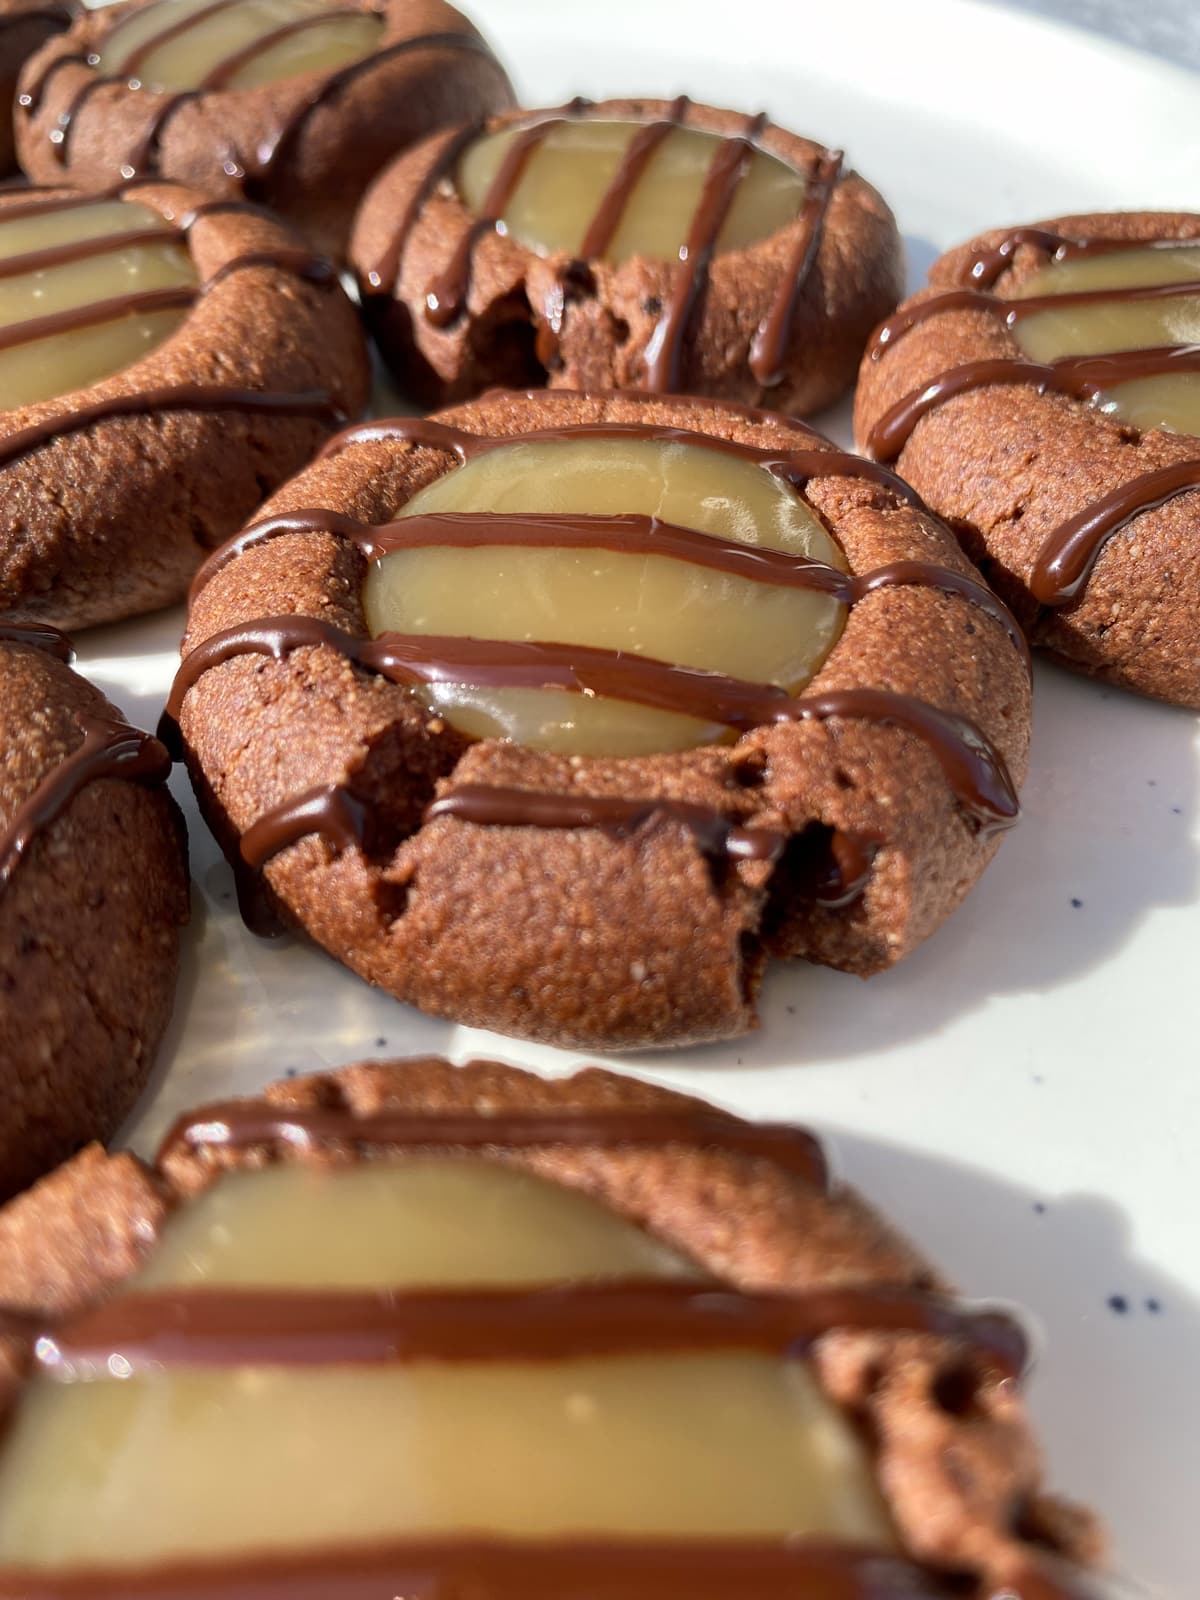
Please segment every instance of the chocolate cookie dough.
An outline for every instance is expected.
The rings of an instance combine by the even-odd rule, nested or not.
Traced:
[[[178,962],[178,928],[186,921],[188,901],[183,820],[162,786],[170,769],[169,757],[158,741],[128,726],[101,694],[69,668],[70,644],[51,628],[0,622],[0,1057],[4,1065],[0,1118],[0,1192],[5,1198],[84,1144],[113,1134],[144,1085],[172,1008]]]
[[[1090,1516],[1045,1495],[1017,1381],[1026,1356],[1022,1328],[1007,1314],[954,1302],[936,1273],[847,1187],[830,1183],[819,1144],[801,1128],[745,1123],[696,1100],[594,1070],[549,1083],[506,1065],[423,1060],[359,1066],[271,1087],[261,1099],[198,1108],[172,1130],[154,1167],[92,1149],[0,1214],[0,1264],[12,1313],[4,1325],[8,1421],[0,1457],[0,1589],[68,1597],[468,1592],[480,1596],[785,1596],[1078,1600],[1097,1595],[1098,1532]]]
[[[367,395],[367,361],[357,318],[331,267],[275,220],[244,202],[210,201],[178,185],[130,182],[103,197],[59,189],[0,195],[0,389],[8,408],[0,412],[0,614],[79,627],[145,612],[178,599],[206,550],[229,536],[340,424],[360,413]]]
[[[896,464],[936,511],[948,518],[992,585],[1010,602],[1033,642],[1074,668],[1148,695],[1189,706],[1200,706],[1200,657],[1194,625],[1200,602],[1200,309],[1200,215],[1134,212],[1075,216],[988,234],[943,256],[931,269],[930,285],[880,328],[863,363],[855,410],[859,438],[872,456]]]
[[[77,14],[73,4],[41,3],[37,0],[0,0],[0,178],[6,177],[17,169],[12,120],[18,77],[25,61],[43,46],[50,37],[68,28]]]
[[[497,394],[439,417],[367,423],[342,435],[199,574],[170,713],[177,718],[202,806],[231,856],[262,872],[278,907],[360,975],[431,1013],[568,1046],[631,1048],[719,1039],[755,1026],[754,1001],[766,955],[800,956],[866,975],[893,964],[929,934],[966,894],[1015,816],[1029,733],[1029,666],[1019,629],[908,487],[887,470],[843,453],[801,424],[715,402],[561,393]]]
[[[23,168],[38,182],[67,182],[94,191],[135,175],[179,180],[221,197],[247,196],[271,206],[330,253],[342,251],[355,207],[371,177],[397,152],[442,125],[500,110],[512,102],[506,75],[475,27],[442,0],[132,0],[84,14],[68,34],[40,53],[22,77],[16,139]]]
[[[401,386],[429,405],[465,399],[493,385],[636,389],[714,395],[803,415],[819,410],[849,388],[869,329],[896,304],[903,287],[902,251],[894,219],[879,194],[831,150],[758,118],[679,100],[576,101],[555,111],[516,111],[438,135],[397,159],[373,185],[356,220],[350,250],[373,331]]]

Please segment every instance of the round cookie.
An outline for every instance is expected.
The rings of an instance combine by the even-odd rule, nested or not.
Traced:
[[[39,0],[0,0],[0,179],[17,170],[12,118],[18,78],[25,61],[45,44],[49,38],[71,26],[76,14],[75,6],[64,3],[43,3]]]
[[[577,101],[555,111],[517,111],[438,135],[397,159],[373,184],[356,219],[350,252],[374,335],[402,387],[430,406],[465,399],[493,385],[637,389],[718,396],[808,415],[849,389],[869,329],[896,304],[903,287],[902,249],[894,218],[881,197],[834,152],[760,118],[681,99]]]
[[[1200,660],[1193,621],[1200,603],[1200,550],[1195,537],[1200,488],[1200,215],[1132,212],[1072,216],[1029,227],[993,231],[944,255],[930,270],[930,287],[908,301],[878,332],[863,362],[856,402],[857,436],[870,454],[894,464],[956,531],[993,586],[1012,605],[1032,641],[1072,667],[1144,694],[1188,706],[1200,706]]]
[[[231,858],[263,870],[273,899],[329,951],[370,981],[431,1013],[563,1045],[631,1049],[728,1037],[755,1025],[754,1002],[766,956],[803,957],[865,975],[892,965],[935,929],[977,878],[1015,814],[1029,736],[1029,669],[1020,630],[894,474],[841,452],[799,423],[714,402],[560,393],[493,395],[433,420],[397,419],[352,429],[270,503],[266,518],[213,557],[198,578],[172,702],[202,806]],[[499,491],[485,486],[483,509],[406,520],[418,494],[452,492],[476,466],[516,461],[526,497],[568,458],[511,456],[520,449],[600,449],[618,477],[598,517],[490,515]],[[425,615],[372,639],[365,609],[375,574],[409,543],[467,561],[430,585],[401,579],[401,589]],[[602,632],[574,632],[558,597],[560,550],[571,547],[567,573]],[[665,458],[716,477],[669,505],[652,474]],[[787,517],[807,519],[808,548],[745,549]],[[662,516],[642,518],[622,474],[640,450],[652,453],[640,490]],[[698,637],[678,642],[654,633],[657,616],[696,615]],[[601,599],[592,564],[616,567],[630,605]],[[489,712],[489,683],[535,699]],[[653,565],[687,586],[688,600],[651,584]],[[505,546],[508,578],[470,565]],[[553,584],[518,562],[550,550]],[[745,528],[756,495],[771,496],[757,530]],[[445,616],[448,599],[477,605],[474,618]],[[518,605],[499,635],[495,595]],[[820,625],[823,641],[800,662],[797,650]],[[542,595],[548,608],[522,613],[520,597]],[[770,635],[771,660],[745,655]],[[510,514],[541,508],[509,496]],[[704,505],[729,513],[706,525]]]
[[[5,1065],[3,1111],[0,1115],[0,1194],[9,1195],[89,1141],[115,1133],[146,1081],[173,1005],[180,929],[189,912],[183,819],[164,788],[170,759],[156,740],[129,727],[96,689],[69,669],[70,645],[51,628],[0,623],[0,1053]]]
[[[67,35],[42,51],[23,74],[17,124],[18,149],[23,169],[37,182],[68,182],[95,191],[132,176],[155,176],[184,182],[223,197],[247,196],[269,205],[332,254],[342,251],[355,207],[370,179],[392,155],[442,124],[504,108],[513,98],[505,72],[471,22],[443,0],[219,0],[132,0],[83,15]]]
[[[212,200],[177,185],[131,183],[102,198],[64,190],[0,195],[0,387],[10,406],[0,414],[0,613],[77,628],[145,612],[177,600],[205,551],[226,538],[345,421],[361,413],[368,390],[367,362],[358,320],[328,261],[298,247],[296,236],[254,206]]]
[[[14,1319],[5,1324],[9,1423],[0,1460],[0,1581],[37,1588],[37,1525],[81,1530],[53,1553],[57,1594],[224,1593],[271,1594],[336,1571],[339,1593],[411,1592],[410,1568],[451,1584],[467,1559],[476,1595],[593,1594],[810,1594],[1082,1600],[1099,1595],[1099,1535],[1091,1516],[1046,1495],[1018,1384],[1025,1340],[1010,1316],[953,1302],[937,1274],[847,1187],[830,1182],[819,1144],[799,1128],[744,1123],[697,1100],[594,1069],[549,1083],[507,1065],[426,1060],[364,1064],[268,1087],[263,1098],[200,1108],[177,1123],[154,1166],[91,1149],[0,1214],[0,1262]],[[108,1447],[86,1419],[112,1383],[107,1404],[141,1425],[97,1481],[125,1483],[110,1520],[94,1515],[94,1490],[65,1468],[38,1484],[49,1438],[61,1466],[82,1427],[96,1457]],[[315,1453],[340,1481],[347,1416],[354,1502],[311,1503]],[[389,1495],[363,1512],[383,1427]],[[537,1456],[515,1502],[502,1487],[527,1440]],[[194,1394],[185,1449],[171,1422],[176,1386]],[[781,1378],[786,1459],[763,1405]],[[91,1383],[17,1385],[33,1365],[49,1376],[88,1373]],[[568,1433],[553,1432],[557,1392],[569,1386]],[[443,1460],[437,1436],[448,1420],[460,1445]],[[126,1504],[138,1521],[139,1555],[128,1553]],[[519,1539],[518,1585],[503,1550]],[[414,1470],[423,1487],[416,1504],[403,1488]],[[515,1404],[521,1441],[501,1424]],[[144,1516],[150,1471],[157,1516]],[[472,1420],[483,1395],[493,1423]],[[765,1487],[777,1469],[786,1495]]]

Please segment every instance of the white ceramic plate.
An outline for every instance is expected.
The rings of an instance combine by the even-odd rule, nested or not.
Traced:
[[[760,1033],[725,1047],[618,1059],[615,1066],[708,1095],[748,1115],[804,1120],[834,1135],[845,1172],[938,1258],[971,1294],[1008,1296],[1030,1307],[1047,1340],[1030,1392],[1056,1484],[1099,1507],[1113,1526],[1121,1568],[1168,1594],[1194,1593],[1197,1453],[1200,1430],[1200,1254],[1191,1213],[1190,1159],[1200,1132],[1196,719],[1038,668],[1036,734],[1024,820],[965,907],[904,966],[867,984],[816,968],[777,969],[767,984]],[[603,0],[475,0],[471,9],[512,67],[527,104],[552,104],[571,94],[680,93],[747,109],[767,108],[780,123],[840,145],[891,200],[909,243],[914,285],[935,252],[985,226],[1096,206],[1200,206],[1196,78],[1080,34],[966,0],[843,0],[835,7],[781,0]],[[128,1135],[144,1151],[176,1111],[199,1099],[255,1089],[270,1076],[371,1056],[440,1050],[458,1059],[481,1053],[564,1072],[577,1058],[432,1021],[383,997],[299,941],[263,945],[244,932],[233,910],[231,880],[177,775],[191,828],[196,899],[177,1011],[154,1089]],[[145,725],[153,726],[172,672],[181,616],[173,614],[85,636],[79,664]],[[844,409],[828,424],[848,443]]]

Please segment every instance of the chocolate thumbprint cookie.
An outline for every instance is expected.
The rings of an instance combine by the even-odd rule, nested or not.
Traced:
[[[0,179],[17,170],[12,115],[16,98],[18,77],[25,62],[53,36],[69,28],[77,14],[75,5],[52,0],[0,0]]]
[[[102,196],[55,190],[0,195],[0,523],[0,614],[79,627],[145,612],[178,599],[206,551],[226,538],[345,421],[361,413],[367,390],[366,358],[357,318],[328,261],[314,254],[278,222],[245,203],[213,201],[175,185],[132,182]]]
[[[370,178],[397,152],[441,126],[501,109],[512,102],[505,72],[473,25],[444,0],[131,0],[84,14],[70,32],[32,60],[22,79],[17,118],[18,149],[24,170],[39,182],[66,182],[95,191],[132,176],[176,179],[222,197],[246,196],[272,206],[326,250],[342,251],[355,207]]]
[[[258,872],[285,913],[362,976],[431,1013],[559,1044],[625,1048],[724,1038],[750,1027],[765,955],[801,956],[866,975],[895,963],[938,925],[976,880],[1015,814],[1030,725],[1025,642],[1007,610],[977,578],[946,531],[891,471],[845,454],[801,424],[711,401],[548,392],[494,395],[434,418],[369,422],[343,434],[200,572],[171,705],[204,808],[231,855]]]
[[[804,415],[826,406],[850,386],[869,329],[895,305],[903,286],[901,246],[894,219],[879,194],[850,168],[841,154],[758,118],[680,99],[577,101],[552,111],[515,112],[436,136],[398,159],[373,185],[357,218],[350,251],[375,336],[402,386],[431,405],[466,398],[494,384],[680,392],[720,396]]]
[[[730,1594],[772,1600],[1095,1600],[1112,1592],[1090,1567],[1100,1541],[1090,1516],[1045,1495],[1019,1388],[1026,1338],[1011,1314],[954,1300],[933,1270],[847,1187],[828,1182],[820,1144],[801,1128],[745,1123],[702,1102],[594,1070],[550,1084],[509,1066],[418,1060],[361,1066],[268,1089],[262,1098],[201,1107],[175,1125],[154,1167],[92,1149],[0,1214],[0,1265],[11,1305],[0,1328],[6,1425],[0,1449],[0,1595],[28,1600],[179,1600],[471,1595],[480,1600],[725,1600]]]
[[[1200,375],[1200,214],[1133,212],[1077,216],[990,233],[941,257],[930,273],[930,286],[879,328],[863,364],[855,411],[860,441],[877,460],[894,462],[937,512],[949,520],[992,584],[1015,609],[1032,641],[1072,667],[1155,698],[1200,707]]]
[[[0,1058],[4,1080],[0,1114],[0,1194],[7,1196],[89,1141],[113,1134],[144,1085],[172,1008],[178,962],[178,932],[189,907],[183,820],[163,787],[171,760],[158,741],[127,725],[102,694],[69,668],[70,646],[64,637],[45,625],[0,623]]]

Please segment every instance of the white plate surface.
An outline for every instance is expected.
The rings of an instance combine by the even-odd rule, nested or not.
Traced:
[[[974,1294],[1007,1296],[1030,1307],[1047,1341],[1029,1392],[1055,1484],[1101,1509],[1114,1531],[1119,1567],[1165,1595],[1194,1594],[1200,1426],[1200,1264],[1189,1174],[1200,1129],[1200,910],[1197,906],[1198,752],[1195,718],[1038,667],[1034,754],[1022,823],[965,907],[904,966],[868,983],[813,968],[776,969],[765,988],[762,1030],[742,1042],[675,1054],[617,1058],[613,1066],[705,1094],[749,1115],[806,1121],[834,1136],[844,1170]],[[772,114],[782,124],[839,145],[892,202],[908,242],[914,287],[933,253],[986,226],[1093,207],[1200,206],[1199,80],[1085,35],[967,0],[752,1],[736,8],[720,0],[474,0],[472,11],[511,65],[526,104],[551,104],[571,94],[677,93]],[[200,1099],[255,1089],[269,1077],[374,1056],[438,1050],[460,1060],[479,1053],[566,1072],[578,1057],[432,1021],[378,994],[302,943],[262,944],[245,933],[233,910],[231,880],[177,773],[174,786],[189,815],[197,893],[177,1011],[154,1087],[128,1135],[144,1151],[176,1112]],[[173,669],[179,613],[85,635],[79,663],[144,725],[153,726]],[[845,406],[826,425],[848,443]]]

